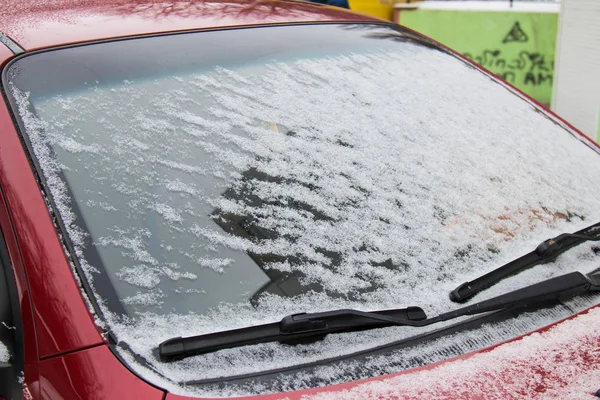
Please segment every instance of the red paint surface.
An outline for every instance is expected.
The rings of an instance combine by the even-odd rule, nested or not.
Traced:
[[[27,275],[34,315],[35,326],[37,331],[37,346],[41,358],[103,343],[80,292],[37,183],[5,104],[0,104],[0,183],[4,192],[13,223]]]
[[[10,260],[14,273],[17,290],[18,299],[21,310],[23,332],[24,356],[24,388],[33,395],[37,395],[38,381],[39,375],[37,342],[30,293],[27,279],[27,275],[23,264],[21,254],[5,199],[5,192],[3,186],[0,184],[0,228],[4,237],[8,251]],[[13,54],[4,46],[0,44],[0,63],[6,62]],[[0,183],[5,172],[4,164],[0,161]],[[0,131],[0,136],[11,129],[3,126],[5,122],[0,121],[1,126],[3,127]],[[6,144],[0,139],[0,155],[6,148]],[[5,104],[0,104],[0,114],[6,112]]]
[[[38,386],[39,369],[38,368],[38,354],[37,343],[31,298],[26,272],[22,260],[21,254],[12,223],[5,200],[3,187],[0,196],[0,227],[7,247],[12,268],[14,273],[17,289],[18,301],[20,306],[23,331],[24,335],[23,339],[24,343],[24,385],[32,394],[36,393]],[[4,46],[0,46],[0,62],[9,58],[12,54]],[[0,139],[0,155],[6,146]],[[4,173],[3,165],[0,161],[0,178]],[[5,110],[4,104],[0,104],[0,113]],[[3,128],[0,132],[0,137],[7,129]]]
[[[125,399],[159,400],[164,398],[164,392],[139,379],[128,371],[104,344],[90,349],[42,361],[40,365],[41,399],[67,399],[71,400],[82,399],[89,400],[96,399],[101,400],[112,399],[116,400]]]
[[[0,0],[0,24],[2,31],[15,40],[26,49],[31,49],[66,43],[86,41],[105,38],[148,33],[270,23],[320,21],[380,21],[373,17],[352,13],[343,9],[304,2],[264,0],[194,0],[185,2],[141,0],[26,0],[14,1]],[[4,8],[3,3],[12,3]]]

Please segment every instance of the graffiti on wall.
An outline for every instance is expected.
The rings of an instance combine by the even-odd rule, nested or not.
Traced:
[[[534,86],[546,85],[552,87],[553,82],[554,60],[549,58],[544,54],[537,52],[521,51],[515,56],[508,56],[502,53],[502,48],[497,48],[493,49],[487,49],[479,54],[464,53],[465,56],[471,59],[502,78],[518,87],[531,85]]]
[[[442,10],[419,9],[413,12],[406,12],[401,15],[400,20],[402,24],[421,32],[449,46],[515,86],[542,103],[549,104],[551,100],[554,77],[554,60],[558,19],[558,6],[555,12],[518,12],[514,11],[500,12],[489,12],[484,9],[471,11],[446,9]]]
[[[553,84],[554,56],[550,57],[546,54],[534,51],[520,50],[515,55],[514,48],[510,53],[505,51],[505,46],[511,43],[529,43],[529,36],[522,29],[518,20],[513,25],[502,41],[497,47],[486,49],[478,53],[465,52],[463,53],[467,58],[471,59],[502,78],[512,84],[518,87],[535,86],[549,86],[551,90]]]
[[[527,35],[522,29],[519,22],[517,20],[502,42],[503,43],[515,42],[526,43],[529,41],[529,37]]]

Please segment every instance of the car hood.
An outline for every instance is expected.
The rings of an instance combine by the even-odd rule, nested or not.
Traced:
[[[263,396],[264,400],[287,399],[317,400],[354,399],[417,399],[450,398],[454,399],[523,398],[555,398],[560,399],[591,398],[600,385],[600,306],[595,306],[578,314],[533,332],[485,349],[448,360],[394,374],[337,385],[307,390]],[[169,394],[166,400],[184,400],[193,398]]]

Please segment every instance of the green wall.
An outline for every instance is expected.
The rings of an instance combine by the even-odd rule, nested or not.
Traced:
[[[511,83],[535,99],[547,105],[551,103],[555,51],[558,20],[558,13],[548,12],[535,13],[480,11],[442,10],[419,9],[411,11],[401,11],[399,18],[401,24],[418,31],[460,52]]]

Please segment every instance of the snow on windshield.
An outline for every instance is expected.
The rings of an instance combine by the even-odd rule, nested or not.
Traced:
[[[420,305],[431,315],[456,307],[447,298],[452,288],[525,253],[558,232],[578,230],[600,219],[599,158],[596,152],[502,86],[446,54],[405,42],[393,51],[375,51],[257,65],[221,67],[192,74],[127,82],[109,87],[96,85],[80,92],[39,99],[13,89],[29,138],[78,254],[91,277],[98,266],[85,261],[86,240],[92,240],[130,316],[125,318],[109,313],[110,324],[117,337],[150,363],[155,371],[176,382],[255,372],[346,354],[410,336],[416,329],[397,327],[329,336],[317,344],[292,347],[274,343],[227,350],[166,364],[157,362],[153,351],[159,343],[171,337],[195,335],[280,320],[286,314],[344,308],[371,310]],[[554,264],[531,269],[488,290],[478,300],[575,269],[588,272],[596,267],[592,245],[585,244],[558,258]],[[65,179],[88,228],[84,231],[66,189]],[[194,388],[170,388],[183,394]],[[269,392],[269,388],[253,388],[250,392]]]

